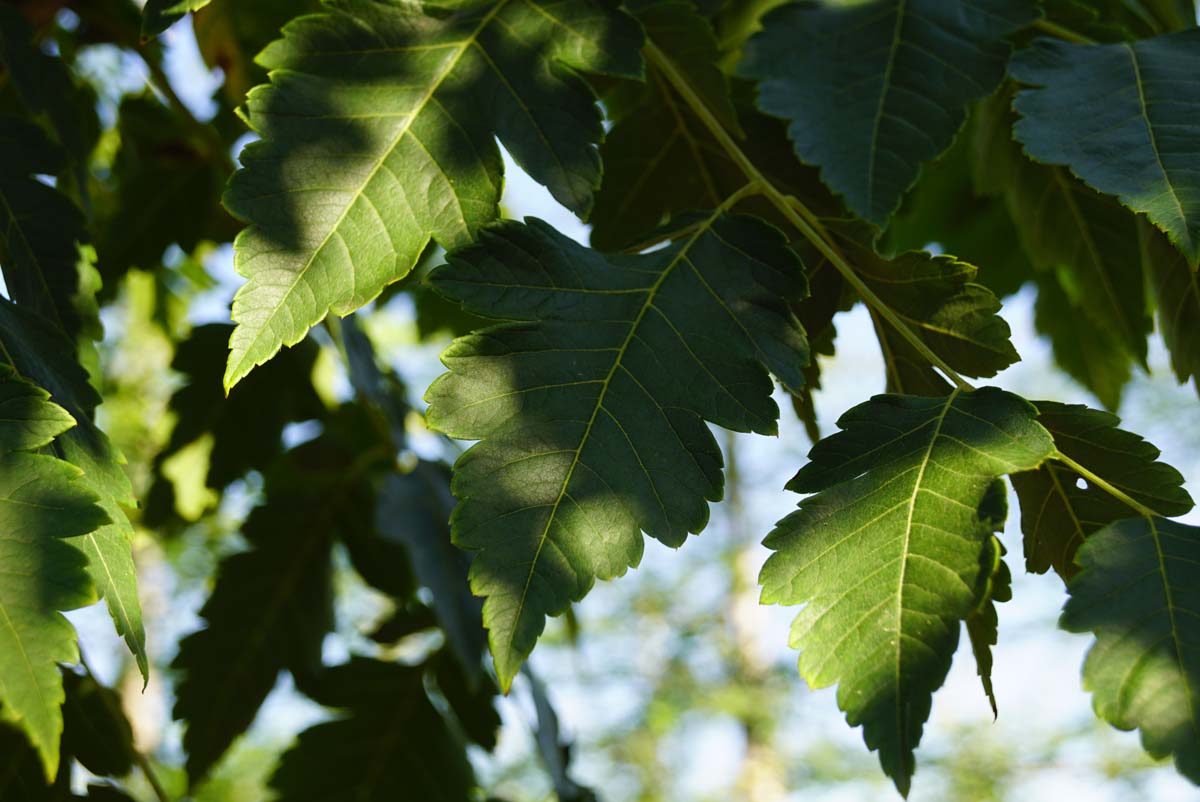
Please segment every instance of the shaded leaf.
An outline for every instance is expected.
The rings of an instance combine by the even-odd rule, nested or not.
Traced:
[[[442,356],[450,371],[429,388],[429,424],[455,438],[482,440],[456,462],[453,490],[460,500],[452,520],[455,544],[479,551],[471,567],[471,588],[484,597],[484,620],[502,689],[506,689],[544,628],[546,615],[557,615],[586,594],[596,578],[613,578],[640,562],[643,531],[674,548],[707,523],[709,502],[722,494],[721,454],[705,420],[735,430],[775,434],[777,416],[768,369],[787,387],[800,386],[808,352],[804,335],[785,303],[807,292],[801,266],[778,232],[756,219],[718,214],[674,246],[640,256],[606,256],[580,246],[539,221],[507,223],[485,232],[480,244],[455,252],[433,278],[435,287],[479,313],[526,321],[493,327],[455,342]]]
[[[1014,57],[1008,71],[1017,80],[1033,87],[1017,93],[1013,108],[1022,116],[1013,132],[1034,160],[1065,166],[1098,191],[1117,196],[1128,208],[1144,213],[1169,236],[1195,269],[1200,259],[1200,152],[1196,144],[1200,130],[1200,86],[1193,77],[1200,72],[1200,29],[1133,42],[1107,45],[1079,45],[1041,38]]]
[[[562,802],[596,802],[597,797],[591,790],[576,783],[568,774],[571,745],[563,739],[557,714],[542,683],[528,664],[521,669],[528,680],[537,718],[537,725],[535,734],[539,755],[551,778],[558,799]]]
[[[1091,536],[1078,551],[1080,572],[1068,582],[1069,597],[1059,623],[1066,631],[1095,633],[1096,638],[1083,667],[1083,686],[1092,693],[1095,713],[1120,730],[1140,729],[1143,748],[1154,758],[1172,756],[1179,771],[1195,783],[1200,783],[1200,640],[1197,630],[1200,614],[1195,588],[1200,582],[1200,529],[1160,518],[1130,518],[1113,523]]]
[[[390,5],[362,0],[331,1],[328,14],[298,18],[259,58],[272,73],[272,83],[248,96],[249,122],[264,141],[249,145],[224,200],[230,211],[251,224],[236,240],[237,269],[248,281],[235,296],[233,316],[238,322],[224,384],[230,387],[286,344],[295,343],[330,311],[342,315],[365,304],[411,269],[431,238],[446,248],[466,245],[480,226],[495,219],[503,175],[496,135],[530,175],[547,186],[557,200],[586,216],[600,172],[595,146],[602,137],[600,110],[578,71],[639,77],[641,34],[635,22],[594,0],[503,0],[492,5],[462,4],[452,14],[425,15],[412,3]]]
[[[905,192],[917,179],[921,166],[948,148],[965,119],[965,105],[989,94],[1002,80],[1010,48],[1004,38],[1037,18],[1038,5],[1028,0],[973,0],[968,3],[946,3],[941,0],[879,0],[847,7],[797,2],[771,12],[763,21],[764,30],[749,40],[741,71],[759,80],[759,107],[790,122],[789,133],[801,160],[820,167],[825,184],[845,198],[848,206],[862,218],[882,226],[896,208]]]
[[[461,802],[469,798],[476,783],[463,746],[453,735],[424,692],[421,669],[356,657],[351,663],[327,670],[313,696],[319,703],[344,709],[340,718],[311,727],[300,734],[295,745],[282,758],[270,781],[278,802]]]
[[[1200,273],[1189,268],[1186,261],[1159,231],[1142,222],[1139,228],[1144,263],[1156,301],[1159,330],[1170,354],[1172,370],[1181,383],[1200,378]],[[1200,379],[1195,385],[1200,393]]]
[[[944,680],[959,638],[960,623],[979,608],[990,572],[983,567],[995,524],[994,502],[985,506],[996,478],[1006,473],[1034,468],[1054,452],[1051,437],[1035,420],[1036,409],[1020,398],[992,387],[966,393],[955,391],[942,399],[879,395],[844,414],[837,424],[844,430],[818,443],[788,489],[813,495],[803,500],[798,511],[783,519],[764,542],[773,552],[761,574],[763,603],[805,605],[792,626],[790,645],[800,649],[800,672],[814,689],[838,683],[838,702],[851,726],[863,726],[866,745],[880,752],[880,763],[902,793],[907,793],[914,768],[913,751],[919,742],[934,692]]]
[[[66,698],[63,708],[64,724],[62,747],[64,752],[73,756],[89,771],[100,776],[124,776],[132,770],[134,750],[132,729],[122,710],[119,696],[113,691],[100,685],[92,676],[82,676],[65,669],[63,675]]]
[[[68,802],[74,799],[70,793],[69,762],[65,760],[53,782],[47,782],[44,769],[37,753],[31,746],[22,732],[0,720],[0,801],[5,802]]]
[[[1171,466],[1157,461],[1159,450],[1136,434],[1118,428],[1119,418],[1109,413],[1050,401],[1037,401],[1038,421],[1053,435],[1058,450],[1139,502],[1165,515],[1183,515],[1193,507],[1192,499],[1183,487],[1183,477]],[[1043,573],[1052,568],[1067,581],[1077,572],[1075,553],[1084,540],[1106,525],[1136,513],[1129,506],[1092,484],[1082,488],[1080,475],[1062,463],[1051,461],[1032,472],[1017,473],[1011,477],[1021,505],[1027,571]]]
[[[10,298],[54,322],[64,333],[73,338],[81,333],[84,323],[79,306],[81,245],[86,239],[84,216],[73,202],[58,190],[37,179],[36,174],[56,174],[66,163],[62,149],[50,141],[38,126],[15,117],[0,116],[0,147],[6,155],[0,163],[0,261]]]
[[[999,714],[992,680],[993,661],[992,648],[998,643],[998,614],[995,604],[1010,601],[1012,597],[1012,574],[1003,559],[1005,549],[998,539],[993,537],[984,552],[983,575],[986,579],[982,602],[979,607],[966,618],[965,625],[983,689],[995,717]],[[997,482],[996,486],[1003,505],[1003,495],[1006,491],[1002,482]],[[1002,530],[1004,522],[1003,517],[995,522],[994,528]]]

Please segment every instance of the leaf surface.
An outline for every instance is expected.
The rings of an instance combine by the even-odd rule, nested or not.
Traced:
[[[774,11],[763,20],[764,30],[749,41],[741,70],[759,81],[759,107],[790,122],[789,132],[799,159],[821,168],[824,181],[862,218],[882,226],[896,209],[905,191],[917,180],[921,165],[948,149],[966,116],[965,105],[989,94],[1001,81],[1010,49],[1005,37],[1033,21],[1038,15],[1037,4],[1028,0],[973,0],[951,3],[940,0],[880,0],[847,6],[795,2]]]
[[[1051,437],[1035,420],[1036,409],[1022,399],[991,387],[968,393],[956,391],[945,397],[878,396],[844,414],[837,424],[844,430],[818,443],[788,489],[813,495],[803,500],[798,511],[781,520],[764,544],[774,552],[761,571],[763,603],[805,605],[793,623],[790,644],[800,650],[800,672],[814,689],[838,683],[838,702],[851,726],[864,726],[864,738],[902,794],[907,792],[914,769],[913,751],[920,739],[934,691],[943,683],[958,642],[960,623],[980,607],[992,570],[985,556],[995,524],[994,481],[1003,474],[1036,467],[1054,452]]]
[[[601,114],[579,71],[635,77],[641,76],[641,33],[634,21],[597,0],[506,0],[456,4],[454,13],[421,13],[416,3],[387,4],[365,0],[335,0],[325,15],[300,17],[258,58],[272,73],[272,84],[254,90],[247,99],[249,122],[263,140],[248,146],[224,200],[229,210],[251,224],[236,240],[237,270],[249,280],[235,296],[233,315],[237,322],[225,384],[230,387],[286,344],[295,343],[330,311],[343,315],[365,304],[412,268],[431,237],[447,249],[468,244],[480,226],[496,218],[503,173],[496,136],[530,175],[547,186],[557,201],[586,216],[601,172],[595,148],[602,137]]]
[[[1079,45],[1041,38],[1015,56],[1008,70],[1013,78],[1032,87],[1018,93],[1013,106],[1022,117],[1013,131],[1027,153],[1037,161],[1066,166],[1097,191],[1118,196],[1123,204],[1146,215],[1169,236],[1195,269],[1200,260],[1200,95],[1200,84],[1193,78],[1200,73],[1200,30],[1195,29],[1139,41],[1105,45]]]
[[[1053,436],[1058,450],[1134,499],[1164,515],[1185,515],[1194,505],[1190,496],[1183,488],[1183,477],[1172,467],[1157,460],[1160,450],[1135,434],[1118,428],[1119,417],[1083,406],[1037,400],[1038,420]],[[1079,570],[1074,557],[1080,545],[1094,532],[1115,521],[1136,514],[1125,503],[1090,483],[1084,488],[1079,474],[1061,462],[1049,461],[1034,471],[1014,474],[1011,478],[1020,500],[1027,570],[1041,574],[1052,568],[1067,581]]]
[[[1200,273],[1190,269],[1184,257],[1174,249],[1161,233],[1142,221],[1139,227],[1144,265],[1156,301],[1159,330],[1170,355],[1172,369],[1180,383],[1195,379],[1198,392],[1200,392]]]
[[[270,782],[279,802],[459,802],[470,798],[476,782],[462,742],[455,738],[425,694],[421,669],[357,657],[351,663],[328,670],[322,679],[325,686],[313,695],[317,702],[343,710],[341,718],[317,725],[300,734],[294,747],[284,755]]]
[[[0,452],[0,686],[0,718],[16,725],[25,733],[40,759],[48,782],[58,773],[64,690],[58,663],[74,663],[78,658],[75,630],[59,611],[75,609],[96,602],[95,589],[88,576],[86,556],[64,539],[88,534],[107,522],[107,517],[82,481],[79,469],[51,456],[8,450]],[[42,448],[73,424],[68,415],[47,400],[47,394],[9,374],[0,378],[0,398],[24,397],[22,405],[5,404],[5,429],[23,430],[23,447]],[[15,442],[6,435],[6,446]]]
[[[1161,518],[1129,518],[1115,522],[1092,535],[1078,551],[1080,572],[1068,582],[1069,597],[1059,623],[1067,631],[1095,633],[1096,638],[1083,667],[1083,686],[1092,693],[1095,712],[1120,730],[1140,729],[1143,747],[1154,758],[1173,756],[1178,770],[1195,783],[1200,783],[1200,605],[1195,588],[1200,584],[1200,529]]]
[[[768,369],[787,387],[801,386],[808,353],[804,335],[785,303],[807,292],[801,265],[777,231],[754,218],[717,215],[674,246],[640,256],[606,256],[578,245],[539,221],[504,224],[485,233],[479,245],[455,252],[433,278],[435,287],[479,313],[523,321],[494,327],[455,342],[442,356],[450,371],[428,390],[430,424],[454,438],[482,440],[456,462],[453,490],[460,500],[452,520],[456,544],[480,551],[471,567],[472,590],[485,598],[484,619],[502,688],[506,689],[543,629],[545,616],[559,614],[587,593],[596,578],[613,578],[641,560],[643,531],[674,548],[707,523],[709,502],[722,494],[721,454],[705,420],[734,430],[775,434],[777,416]]]
[[[0,341],[6,358],[19,375],[50,391],[52,401],[66,410],[78,424],[55,441],[54,448],[63,459],[83,470],[82,483],[96,494],[109,521],[83,537],[77,545],[88,555],[88,568],[97,589],[104,598],[117,631],[135,657],[143,677],[148,677],[148,662],[145,646],[145,633],[137,587],[137,575],[132,554],[133,527],[122,508],[136,506],[131,484],[123,468],[124,458],[92,420],[100,398],[76,357],[75,349],[56,326],[22,307],[0,299]]]

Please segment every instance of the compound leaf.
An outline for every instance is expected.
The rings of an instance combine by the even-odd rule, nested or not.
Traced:
[[[1195,270],[1200,258],[1200,152],[1196,144],[1200,136],[1200,86],[1193,77],[1200,73],[1200,30],[1192,30],[1137,41],[1103,45],[1079,45],[1042,38],[1014,56],[1009,71],[1013,78],[1032,87],[1018,93],[1013,106],[1022,118],[1013,130],[1029,155],[1037,161],[1066,166],[1097,191],[1118,196],[1123,204],[1146,215],[1169,236]]]
[[[1118,428],[1118,416],[1081,406],[1037,400],[1038,420],[1053,436],[1058,450],[1137,501],[1165,515],[1183,515],[1193,507],[1192,499],[1182,486],[1183,478],[1175,468],[1156,460],[1161,452],[1136,434]],[[1020,500],[1027,570],[1041,574],[1052,568],[1067,581],[1079,570],[1074,555],[1085,539],[1108,524],[1135,514],[1128,505],[1090,483],[1081,488],[1081,476],[1061,462],[1049,461],[1034,471],[1014,474],[1011,478]]]
[[[800,160],[820,167],[827,186],[845,197],[848,206],[864,219],[882,226],[896,208],[904,192],[917,180],[921,165],[948,149],[965,118],[967,104],[988,95],[1001,81],[1011,48],[1004,38],[1033,21],[1038,15],[1037,4],[1028,0],[976,0],[948,3],[938,0],[880,0],[851,6],[793,3],[771,12],[763,21],[764,30],[749,41],[742,71],[759,80],[759,108],[790,123],[789,132]]]
[[[1111,524],[1090,536],[1077,553],[1081,570],[1068,582],[1069,597],[1059,623],[1066,631],[1095,633],[1096,638],[1083,667],[1083,686],[1093,694],[1093,705],[1098,715],[1120,730],[1140,729],[1143,748],[1156,759],[1172,755],[1180,773],[1200,784],[1200,630],[1200,603],[1195,592],[1200,580],[1200,529],[1158,517],[1125,519]]]
[[[237,270],[248,279],[234,300],[233,317],[238,322],[224,384],[230,387],[286,344],[295,343],[330,311],[343,315],[365,304],[413,267],[431,237],[447,249],[467,244],[480,226],[495,219],[503,176],[496,136],[530,175],[547,186],[557,200],[585,216],[601,173],[595,147],[602,138],[600,110],[579,71],[637,78],[641,73],[641,32],[634,21],[597,0],[501,0],[495,3],[459,3],[449,15],[435,3],[384,3],[367,0],[330,0],[329,13],[295,19],[258,60],[272,72],[272,82],[248,95],[248,120],[263,140],[248,146],[224,200],[230,211],[251,224],[236,240]]]
[[[880,395],[844,414],[837,424],[844,430],[819,442],[788,489],[813,495],[803,500],[798,511],[782,520],[764,542],[774,553],[761,571],[762,602],[805,606],[793,623],[790,644],[800,650],[799,670],[813,688],[839,683],[838,702],[852,726],[862,725],[867,746],[879,752],[883,769],[906,794],[914,768],[914,752],[930,710],[932,694],[943,682],[959,638],[960,623],[979,608],[993,574],[987,555],[996,521],[994,482],[1002,474],[1035,468],[1053,453],[1053,439],[1035,420],[1036,410],[1026,401],[993,387],[967,393],[956,390],[943,398]]]
[[[722,497],[721,454],[705,420],[738,431],[775,434],[778,409],[772,400],[768,369],[787,387],[800,387],[808,352],[804,334],[786,304],[807,292],[802,267],[777,230],[756,219],[716,214],[672,246],[643,256],[607,256],[578,245],[541,222],[508,223],[484,232],[480,244],[454,253],[432,279],[436,288],[479,313],[526,321],[490,328],[455,342],[442,356],[450,371],[428,390],[430,424],[453,437],[483,440],[457,460],[453,489],[460,500],[452,520],[456,544],[480,551],[471,567],[473,592],[485,596],[484,619],[501,686],[506,689],[544,627],[545,616],[559,614],[586,594],[596,578],[613,578],[641,560],[642,531],[675,548],[707,524],[707,503]]]

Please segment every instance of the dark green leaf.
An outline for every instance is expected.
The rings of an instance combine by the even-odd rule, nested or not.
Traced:
[[[838,701],[852,726],[863,725],[866,745],[880,752],[881,764],[903,794],[907,792],[914,768],[913,751],[920,740],[933,693],[943,682],[959,637],[960,623],[980,607],[990,570],[984,570],[996,516],[993,482],[1002,474],[1035,468],[1054,452],[1051,437],[1035,420],[1036,410],[1020,398],[992,387],[966,393],[957,390],[942,398],[879,396],[847,412],[838,422],[843,431],[819,442],[788,488],[811,495],[767,537],[765,544],[774,551],[762,571],[763,603],[806,604],[793,623],[790,643],[800,650],[800,672],[814,689],[838,683]]]
[[[1182,487],[1183,478],[1175,468],[1157,461],[1159,450],[1135,434],[1118,428],[1119,417],[1080,406],[1037,400],[1038,421],[1053,435],[1057,449],[1128,495],[1164,515],[1181,515],[1192,509],[1193,501]],[[1042,574],[1052,567],[1067,581],[1076,573],[1075,553],[1084,540],[1108,524],[1136,513],[1129,506],[1092,484],[1081,487],[1081,476],[1062,463],[1050,461],[1033,472],[1015,474],[1012,478],[1021,506],[1027,570]]]
[[[1160,518],[1133,518],[1115,522],[1090,537],[1078,551],[1080,571],[1068,584],[1069,595],[1059,625],[1071,632],[1093,632],[1097,639],[1087,655],[1083,671],[1084,687],[1093,693],[1093,705],[1098,715],[1121,730],[1140,729],[1143,747],[1155,758],[1173,756],[1180,773],[1200,784],[1200,635],[1197,631],[1200,612],[1196,589],[1200,582],[1200,529]]]
[[[65,760],[53,783],[47,782],[42,764],[37,753],[31,746],[22,732],[0,721],[0,802],[68,802],[74,799],[70,793],[69,762]]]
[[[424,15],[411,3],[393,5],[361,0],[337,0],[326,15],[299,18],[259,58],[272,73],[272,83],[248,97],[249,121],[264,140],[248,146],[224,201],[232,212],[252,224],[237,240],[237,268],[249,281],[235,297],[233,316],[238,322],[224,384],[229,388],[285,345],[295,343],[330,311],[343,315],[365,304],[411,269],[431,238],[447,248],[468,244],[480,226],[496,218],[503,173],[496,135],[530,175],[547,186],[556,199],[585,216],[601,172],[595,148],[602,136],[600,111],[578,71],[639,77],[641,35],[636,23],[596,0],[504,0],[490,5],[462,4],[450,15]]]
[[[899,204],[903,194],[917,179],[921,166],[948,148],[965,119],[965,105],[989,94],[1002,80],[1010,48],[1005,37],[1033,21],[1038,15],[1037,4],[1028,0],[976,0],[963,4],[932,0],[879,0],[847,7],[798,2],[773,11],[764,21],[764,30],[749,41],[742,70],[759,81],[759,107],[788,121],[798,157],[820,167],[827,186],[844,196],[849,207],[864,219],[882,226]]]
[[[1142,222],[1139,228],[1144,264],[1156,299],[1159,329],[1171,357],[1172,368],[1180,383],[1196,378],[1196,389],[1200,392],[1200,273],[1190,269],[1186,261],[1159,231]]]
[[[0,163],[0,262],[11,299],[30,308],[54,323],[73,339],[84,329],[84,320],[79,307],[80,275],[84,259],[79,248],[86,238],[83,215],[70,199],[54,188],[37,179],[38,174],[54,175],[65,163],[64,154],[58,146],[49,141],[38,126],[17,118],[0,115],[0,147],[6,156]]]
[[[991,649],[998,643],[998,615],[995,604],[1009,601],[1012,597],[1011,583],[1012,579],[1010,571],[1003,559],[1005,549],[998,539],[993,537],[988,548],[984,550],[984,575],[986,582],[982,604],[966,618],[965,625],[983,688],[994,715],[999,715],[992,680],[993,658]],[[1002,482],[996,484],[1002,501],[1005,488]],[[997,528],[1003,528],[1003,518],[997,522]]]
[[[122,710],[119,696],[111,690],[102,686],[91,676],[82,676],[65,669],[63,673],[66,700],[63,707],[64,725],[62,744],[63,752],[72,755],[88,770],[99,776],[124,776],[132,770],[134,750],[132,729]]]
[[[475,782],[463,745],[455,738],[424,692],[420,669],[359,658],[350,663],[327,671],[314,698],[322,704],[346,709],[342,718],[317,725],[300,734],[295,746],[284,755],[270,782],[279,802],[461,802],[470,798]]]
[[[111,171],[116,196],[101,216],[98,227],[97,250],[106,282],[113,282],[132,268],[159,269],[165,248],[173,244],[191,253],[202,240],[227,241],[235,232],[233,221],[217,205],[227,176],[211,144],[198,137],[176,113],[148,94],[125,96],[120,105],[117,128],[121,144]]]
[[[436,287],[476,312],[525,321],[494,327],[455,342],[442,356],[450,371],[428,391],[430,424],[454,438],[482,440],[455,463],[454,493],[461,499],[452,519],[456,544],[480,551],[471,567],[472,590],[485,598],[484,619],[502,688],[506,689],[543,629],[546,615],[557,615],[586,594],[596,578],[614,578],[641,560],[642,531],[675,548],[707,524],[708,504],[722,497],[721,454],[705,420],[735,430],[775,434],[777,416],[768,369],[787,387],[800,386],[808,353],[804,335],[786,304],[806,294],[802,267],[777,231],[753,218],[716,215],[674,246],[641,256],[606,256],[576,244],[539,221],[506,224],[486,231],[479,245],[457,251],[433,279]]]
[[[1200,260],[1200,150],[1200,83],[1193,79],[1200,71],[1200,29],[1129,43],[1105,45],[1078,45],[1041,38],[1013,58],[1009,74],[1032,88],[1019,92],[1013,105],[1022,118],[1013,130],[1029,155],[1037,161],[1066,166],[1096,190],[1118,196],[1127,207],[1143,213],[1167,233],[1195,269]]]

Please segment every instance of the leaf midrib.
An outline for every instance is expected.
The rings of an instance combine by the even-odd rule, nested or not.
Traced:
[[[891,76],[898,54],[907,4],[907,0],[898,0],[896,11],[897,15],[887,61],[882,78],[880,97],[873,122],[869,153],[867,176],[867,214],[872,216],[873,210],[875,183],[875,172],[877,160],[878,141],[891,81]]]
[[[947,398],[942,410],[935,423],[926,452],[921,462],[910,499],[901,552],[902,558],[897,589],[896,627],[895,674],[896,702],[895,706],[897,734],[901,752],[905,754],[910,751],[906,736],[903,696],[899,691],[902,686],[902,678],[901,674],[903,643],[904,590],[915,510],[924,475],[948,413],[961,390],[956,387]]]
[[[724,212],[722,206],[702,225],[697,228],[648,289],[644,300],[617,352],[609,371],[601,382],[601,386],[570,465],[560,486],[559,493],[550,508],[546,523],[539,537],[519,599],[509,632],[507,647],[509,651],[513,649],[541,552],[556,521],[558,510],[564,500],[600,410],[604,408],[604,400],[618,369],[623,368],[624,356],[646,314],[654,307],[654,299],[664,283],[678,265],[682,262],[701,235],[707,232]]]

